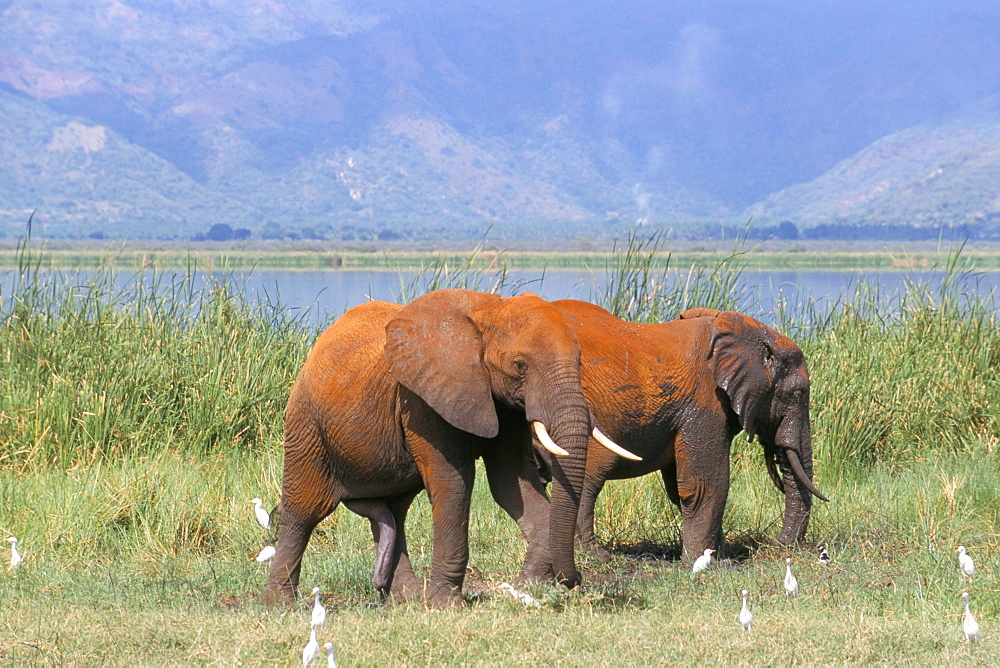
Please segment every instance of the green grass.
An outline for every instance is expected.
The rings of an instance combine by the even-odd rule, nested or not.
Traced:
[[[374,556],[367,521],[341,509],[319,527],[304,557],[303,593],[318,583],[330,612],[325,637],[335,642],[341,665],[452,664],[583,664],[996,663],[1000,657],[1000,459],[997,452],[1000,338],[989,302],[962,293],[964,255],[956,252],[946,262],[950,278],[941,290],[915,284],[898,300],[888,300],[872,285],[859,285],[852,299],[823,311],[788,308],[776,317],[807,353],[813,378],[812,407],[817,482],[833,501],[816,504],[808,539],[829,544],[834,566],[822,568],[811,545],[781,550],[766,543],[777,534],[784,503],[766,476],[759,445],[737,438],[733,447],[733,487],[725,520],[726,536],[742,557],[695,578],[678,561],[680,519],[656,477],[610,482],[597,504],[597,533],[615,554],[609,565],[581,556],[586,585],[572,592],[541,585],[528,587],[544,608],[525,608],[496,589],[516,574],[524,548],[515,526],[493,503],[480,476],[471,517],[471,562],[482,574],[470,580],[468,609],[430,612],[419,606],[383,607],[369,584]],[[282,413],[290,384],[316,333],[274,299],[256,307],[224,282],[201,282],[193,266],[178,274],[153,271],[123,289],[110,269],[86,276],[39,271],[42,259],[27,246],[21,249],[18,285],[0,298],[4,320],[0,332],[0,533],[19,536],[25,561],[16,573],[0,572],[0,664],[124,665],[209,663],[295,665],[308,636],[308,602],[286,611],[265,611],[256,600],[267,573],[253,558],[273,538],[256,525],[249,500],[257,495],[273,506],[280,490]],[[665,319],[692,305],[756,309],[741,283],[745,255],[738,249],[701,269],[660,259],[660,241],[632,238],[606,260],[612,290],[595,298],[634,320]],[[417,283],[400,285],[404,298],[433,287],[462,286],[513,292],[501,265],[482,271],[468,258],[451,270],[431,263]],[[407,524],[415,567],[426,574],[430,556],[430,507],[421,496]],[[967,587],[982,629],[983,646],[969,649],[962,638],[960,593]],[[736,622],[742,588],[749,589],[758,629],[748,637]],[[963,543],[978,564],[973,584],[962,583],[954,550]],[[795,601],[785,599],[780,581],[790,555],[803,592]]]
[[[609,566],[584,559],[587,584],[571,593],[540,585],[528,588],[545,604],[542,610],[524,608],[495,589],[516,572],[523,547],[514,524],[497,510],[482,485],[477,491],[472,527],[472,563],[483,572],[482,595],[462,612],[428,612],[418,606],[382,607],[368,583],[373,555],[366,523],[342,510],[321,526],[307,552],[303,573],[304,589],[319,583],[330,612],[325,637],[335,641],[342,665],[420,663],[792,663],[845,663],[995,661],[1000,593],[995,586],[1000,469],[984,451],[978,459],[948,455],[892,475],[865,472],[823,481],[834,502],[817,507],[811,537],[829,542],[835,564],[822,568],[811,549],[754,548],[750,559],[717,568],[696,578],[675,562],[635,554],[634,545],[651,538],[669,544],[678,521],[654,478],[616,483],[602,500],[601,519],[622,505],[640,505],[619,534],[618,552]],[[267,573],[252,558],[267,537],[254,521],[248,499],[264,490],[272,500],[278,489],[279,456],[188,459],[167,452],[159,457],[83,470],[41,472],[4,483],[5,506],[24,509],[11,519],[21,530],[24,563],[17,573],[0,575],[0,659],[4,662],[135,664],[208,662],[293,665],[308,636],[308,601],[288,611],[265,611],[255,600]],[[781,499],[766,483],[761,461],[740,457],[726,527],[731,541],[751,543],[773,533]],[[960,542],[970,547],[980,574],[968,589],[983,630],[984,645],[973,652],[963,644],[960,626],[962,584],[953,551]],[[427,569],[428,507],[421,500],[411,522],[416,566]],[[758,630],[747,638],[735,620],[742,588],[750,590]],[[803,595],[786,601],[780,583],[786,555],[791,555]],[[602,537],[615,531],[613,522],[598,521]]]

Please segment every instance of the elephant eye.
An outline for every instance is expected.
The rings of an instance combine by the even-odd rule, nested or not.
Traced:
[[[513,360],[512,365],[519,376],[520,375],[524,375],[527,370],[527,363],[522,359],[518,358],[518,359]]]

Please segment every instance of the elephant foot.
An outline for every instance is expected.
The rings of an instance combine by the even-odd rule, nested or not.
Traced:
[[[294,604],[297,597],[294,587],[267,584],[262,592],[260,601],[263,606],[268,608],[283,607],[288,607]]]
[[[583,580],[582,574],[577,569],[572,574],[566,575],[557,575],[556,578],[557,583],[569,589],[575,588],[582,584]]]
[[[427,607],[436,609],[459,608],[466,606],[461,595],[461,587],[456,587],[449,583],[441,583],[439,584],[428,584],[424,594],[424,602]]]
[[[394,576],[391,586],[386,590],[379,590],[383,598],[392,604],[403,604],[418,601],[422,601],[424,596],[424,583],[411,572],[407,574],[398,573]]]
[[[544,568],[532,569],[522,569],[520,573],[513,579],[513,584],[520,585],[528,584],[551,583],[555,581],[555,574],[551,566],[548,563]]]
[[[382,592],[383,600],[392,605],[404,605],[416,602],[423,602],[424,594],[422,584],[417,584],[413,586],[394,586],[386,592]]]
[[[577,543],[577,550],[588,554],[602,563],[609,563],[611,560],[611,555],[609,551],[598,543],[595,537],[592,536],[588,539],[578,538]]]
[[[554,571],[552,567],[550,558],[546,552],[539,551],[533,552],[529,550],[521,570],[516,579],[516,584],[550,582],[554,580]]]

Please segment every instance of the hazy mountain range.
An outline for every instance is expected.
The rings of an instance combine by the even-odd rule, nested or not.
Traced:
[[[1000,219],[1000,5],[969,0],[948,3],[741,1],[552,2],[457,0],[350,2],[258,0],[95,0],[67,3],[0,0],[0,233],[19,234],[33,209],[39,231],[52,236],[188,238],[220,223],[261,236],[428,238],[478,236],[489,226],[493,237],[609,237],[639,222],[685,229],[755,218],[764,224],[790,220],[803,229],[820,224],[996,224]]]

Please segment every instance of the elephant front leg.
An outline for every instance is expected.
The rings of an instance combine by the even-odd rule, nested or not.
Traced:
[[[425,597],[428,604],[435,607],[453,605],[459,602],[469,557],[468,537],[471,494],[474,477],[474,468],[470,465],[467,470],[447,471],[438,471],[432,474],[427,486],[432,508],[433,524],[433,545],[432,568],[425,592]]]
[[[475,458],[467,441],[472,437],[467,435],[457,436],[455,430],[435,415],[431,418],[425,417],[415,423],[411,419],[406,425],[406,435],[414,458],[421,473],[431,503],[433,523],[433,550],[431,571],[425,591],[425,599],[428,605],[442,607],[461,603],[461,592],[469,557],[468,534],[472,491],[475,473]]]
[[[530,443],[531,437],[525,422],[524,429],[510,435],[484,455],[484,462],[492,497],[517,524],[527,545],[524,561],[518,582],[538,582],[555,580],[549,550],[549,502]]]
[[[707,549],[714,549],[721,555],[724,548],[722,526],[723,516],[728,497],[730,468],[728,445],[711,447],[696,443],[692,445],[680,434],[677,440],[676,460],[677,480],[676,488],[683,525],[683,548],[682,557],[686,560],[695,558]]]

